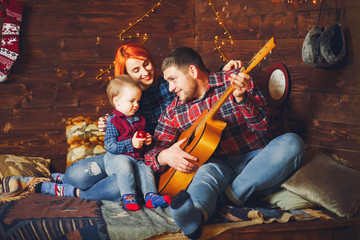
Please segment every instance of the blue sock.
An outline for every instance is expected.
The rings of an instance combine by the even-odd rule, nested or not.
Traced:
[[[140,209],[140,207],[136,200],[136,199],[134,194],[124,194],[122,198],[123,201],[123,205],[126,210],[135,211],[141,210]]]
[[[62,179],[64,178],[65,174],[59,173],[52,173],[51,176],[54,180],[56,183],[62,183]]]
[[[202,214],[200,210],[194,206],[189,194],[184,190],[183,190],[172,199],[170,211],[171,216],[186,236],[192,239],[196,239],[201,236]]]
[[[35,192],[51,195],[58,196],[73,197],[77,196],[75,194],[76,189],[74,186],[67,184],[59,184],[52,182],[44,182],[37,184],[35,187]]]
[[[155,193],[151,192],[150,192],[146,194],[145,201],[145,205],[147,208],[168,207],[171,203],[171,197],[167,195],[161,196]]]

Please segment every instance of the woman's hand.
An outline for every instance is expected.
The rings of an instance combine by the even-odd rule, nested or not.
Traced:
[[[106,130],[106,125],[107,119],[109,116],[109,114],[107,114],[103,117],[100,117],[98,121],[98,127],[100,132],[105,132]]]
[[[137,136],[138,132],[139,131],[136,131],[132,138],[132,144],[135,149],[139,149],[143,147],[144,144],[147,139],[148,138],[140,138]]]
[[[242,62],[239,60],[230,60],[222,69],[223,71],[227,71],[243,67]]]
[[[198,166],[191,162],[194,161],[198,161],[197,158],[187,153],[180,148],[181,144],[186,141],[186,139],[182,139],[174,144],[170,147],[160,152],[157,158],[158,162],[162,165],[167,165],[172,168],[173,168],[178,171],[182,172],[187,173],[193,172],[197,167]]]
[[[241,72],[237,74],[231,74],[229,79],[232,83],[235,89],[233,93],[233,95],[237,102],[239,102],[243,100],[243,97],[248,88],[250,84],[250,75]]]

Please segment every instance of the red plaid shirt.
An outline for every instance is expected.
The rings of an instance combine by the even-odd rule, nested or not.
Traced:
[[[237,103],[232,95],[226,100],[217,113],[223,121],[227,122],[227,126],[223,131],[220,143],[215,153],[218,157],[227,158],[244,154],[248,152],[262,148],[268,144],[270,140],[270,115],[264,98],[260,91],[254,87],[252,80],[242,102]],[[145,161],[153,170],[158,172],[165,170],[166,166],[161,166],[157,161],[157,155],[163,150],[168,148],[175,143],[182,132],[189,128],[203,111],[211,108],[230,84],[229,78],[231,73],[237,74],[240,70],[235,70],[226,72],[212,73],[209,77],[209,83],[205,94],[202,99],[195,99],[189,102],[183,102],[176,98],[174,100],[161,115],[154,135],[155,147],[145,154]]]
[[[114,109],[114,114],[110,115],[108,119],[107,124],[106,132],[104,142],[106,150],[114,154],[125,154],[133,157],[136,159],[143,159],[142,149],[137,149],[133,148],[132,142],[132,138],[135,132],[141,130],[145,130],[145,118],[139,114],[135,114],[131,119],[122,113]]]

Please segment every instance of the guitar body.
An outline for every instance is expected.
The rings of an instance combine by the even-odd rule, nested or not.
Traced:
[[[211,109],[203,112],[197,119],[190,128],[185,131],[180,135],[179,140],[186,138],[187,140],[179,147],[193,156],[197,157],[198,161],[193,163],[199,167],[205,163],[211,156],[219,144],[223,129],[226,127],[227,123],[216,119],[216,113],[229,96],[232,94],[235,89],[231,84],[217,101]],[[192,180],[196,172],[188,173],[180,172],[172,168],[171,168],[160,175],[159,189],[159,193],[169,195],[173,197],[182,190],[186,189]],[[274,38],[271,38],[266,44],[250,61],[242,72],[247,73],[254,67],[275,47]]]
[[[202,119],[202,115],[206,115],[207,111],[202,113],[192,126],[180,135],[179,140],[186,138],[188,139],[184,144],[184,146],[181,146],[184,151],[192,155],[197,157],[198,161],[193,163],[199,167],[205,163],[209,159],[216,149],[219,143],[223,129],[226,127],[227,123],[219,120],[212,119],[208,119],[204,122],[199,125]],[[159,188],[159,193],[169,195],[173,197],[182,190],[186,189],[192,180],[196,172],[196,171],[189,173],[184,173],[171,168],[165,172],[160,175]]]

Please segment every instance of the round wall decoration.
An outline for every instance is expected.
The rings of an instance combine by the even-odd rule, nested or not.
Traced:
[[[286,68],[282,63],[278,62],[270,66],[266,74],[266,93],[269,103],[272,105],[278,106],[282,104],[286,99],[288,95],[289,91],[289,85],[290,85],[288,72]]]

